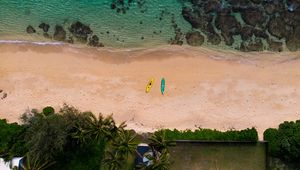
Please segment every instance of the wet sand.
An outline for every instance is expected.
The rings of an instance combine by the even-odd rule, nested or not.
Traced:
[[[225,130],[233,128],[238,129],[257,127],[261,140],[264,129],[271,127],[275,127],[283,121],[300,119],[300,52],[288,53],[290,52],[276,53],[267,52],[257,53],[247,53],[220,51],[204,48],[197,48],[174,46],[167,46],[151,49],[135,49],[129,50],[81,48],[75,48],[67,45],[63,46],[43,46],[24,44],[0,44],[0,87],[3,91],[0,95],[7,92],[7,97],[0,100],[0,118],[5,118],[11,121],[19,121],[19,116],[28,109],[36,108],[40,109],[45,106],[51,105],[58,109],[65,103],[72,105],[83,111],[91,110],[95,113],[112,114],[118,122],[127,121],[128,128],[132,128],[139,132],[150,131],[161,128],[193,129],[198,127]],[[152,77],[156,79],[150,93],[145,93],[146,84]],[[160,81],[163,76],[166,80],[166,91],[164,96],[160,94]]]

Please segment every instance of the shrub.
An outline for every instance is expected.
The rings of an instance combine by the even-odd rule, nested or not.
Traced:
[[[285,121],[285,122],[280,124],[278,129],[268,128],[264,133],[264,140],[268,141],[269,143],[269,152],[271,156],[277,157],[290,162],[296,161],[300,159],[300,120],[295,121],[297,122],[290,121],[292,122]]]
[[[45,107],[43,110],[43,114],[46,116],[48,116],[55,113],[55,111],[53,107],[49,106]]]
[[[16,123],[6,123],[8,122],[4,119],[0,119],[0,155],[6,156],[4,157],[7,159],[8,159],[14,156],[20,156],[26,153],[27,149],[23,146],[24,142],[24,134],[25,130],[24,126],[19,125]]]
[[[230,130],[225,132],[217,131],[218,130],[204,129],[200,128],[194,131],[188,130],[180,131],[176,129],[172,130],[166,129],[166,138],[170,140],[195,140],[216,141],[251,141],[255,142],[258,140],[258,136],[257,131],[255,128],[247,129],[239,131],[237,130]]]

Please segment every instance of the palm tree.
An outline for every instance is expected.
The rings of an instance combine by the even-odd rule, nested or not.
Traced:
[[[77,143],[81,145],[82,146],[88,143],[88,142],[90,138],[90,137],[86,129],[85,129],[79,125],[76,125],[75,127],[76,131],[75,132],[71,134],[74,139],[77,139]]]
[[[117,138],[114,139],[112,145],[113,147],[120,156],[121,157],[125,159],[127,159],[129,154],[131,154],[135,153],[135,150],[137,146],[137,143],[134,141],[136,137],[136,134],[129,132],[131,131],[125,130],[120,130],[118,133],[118,134]]]
[[[146,156],[149,160],[150,164],[146,165],[145,165],[140,169],[143,170],[169,170],[171,165],[170,160],[169,161],[170,156],[167,150],[163,150],[162,153],[157,153],[152,155],[148,155]]]
[[[35,157],[30,157],[28,153],[25,158],[22,159],[26,160],[26,163],[21,164],[22,168],[25,170],[43,170],[48,168],[52,166],[55,162],[41,161],[39,158]]]
[[[125,127],[125,123],[124,122],[119,125],[121,126],[117,127],[115,122],[111,115],[104,117],[101,113],[98,115],[98,119],[96,116],[92,114],[90,115],[89,124],[89,129],[87,133],[91,136],[93,140],[98,142],[104,139],[112,139],[117,136],[118,131],[124,128]]]
[[[177,145],[176,144],[175,141],[173,141],[166,139],[165,130],[160,130],[156,132],[148,139],[151,141],[150,146],[153,146],[157,151],[162,152],[164,150],[168,150],[168,147],[173,146]]]
[[[106,157],[103,161],[104,166],[107,167],[108,170],[117,170],[122,169],[122,167],[124,163],[124,159],[120,157],[117,153],[117,152],[114,151],[110,152],[112,151],[107,151],[106,153]]]

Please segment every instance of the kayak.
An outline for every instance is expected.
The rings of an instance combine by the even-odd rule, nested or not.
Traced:
[[[161,93],[164,94],[165,88],[165,80],[166,79],[162,78],[161,83]]]
[[[146,87],[146,93],[148,93],[153,85],[154,81],[154,78],[152,78],[149,82]]]

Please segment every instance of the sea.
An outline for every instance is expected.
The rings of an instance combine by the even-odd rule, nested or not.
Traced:
[[[43,30],[38,28],[39,24],[46,23],[50,25],[49,34],[53,33],[55,25],[62,25],[65,29],[69,28],[72,23],[79,21],[87,25],[93,30],[93,34],[97,35],[102,43],[108,47],[122,47],[127,48],[156,46],[168,44],[171,38],[175,37],[175,32],[172,26],[172,21],[176,23],[182,32],[187,32],[192,29],[190,24],[183,18],[181,14],[183,2],[178,0],[124,0],[124,10],[120,11],[112,8],[112,4],[120,0],[0,0],[0,43],[10,42],[8,43],[37,42],[41,44],[45,44],[45,42],[54,43],[52,39],[43,37]],[[29,25],[33,26],[38,31],[34,34],[28,34],[25,28]]]
[[[105,47],[120,48],[144,48],[153,47],[170,44],[176,37],[179,31],[183,45],[187,44],[184,34],[196,30],[183,18],[182,11],[183,7],[187,7],[192,6],[191,0],[0,0],[0,43],[31,43],[44,45],[47,44],[63,44],[67,42],[56,42],[50,37],[45,37],[43,30],[38,27],[42,23],[50,24],[49,35],[53,35],[55,26],[60,24],[67,32],[67,37],[71,37],[70,32],[68,30],[72,24],[78,21],[90,27],[94,35],[98,36],[100,41]],[[206,37],[203,45],[209,47],[221,49],[240,49],[242,40],[240,35],[233,35],[234,43],[230,46],[225,45],[224,37],[219,45],[213,45],[209,43]],[[239,13],[232,13],[242,26],[245,24]],[[37,33],[28,34],[25,29],[30,25],[35,29]],[[267,39],[262,38],[262,41],[264,50],[268,49]],[[225,8],[228,5],[226,0],[221,0],[221,9]],[[283,49],[285,49],[285,39],[277,40],[283,43]],[[276,3],[272,1],[261,0],[265,3]],[[265,10],[262,5],[258,8]],[[75,42],[75,44],[82,44],[82,42]],[[298,5],[294,10],[299,10]],[[288,7],[283,7],[291,12]],[[275,37],[267,33],[271,38]],[[274,12],[274,16],[279,15]],[[216,31],[220,36],[220,31]],[[269,15],[269,19],[273,16]],[[217,30],[215,26],[213,30]]]

